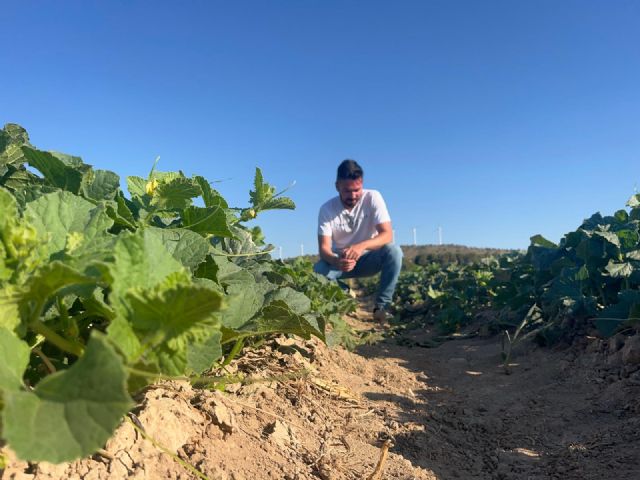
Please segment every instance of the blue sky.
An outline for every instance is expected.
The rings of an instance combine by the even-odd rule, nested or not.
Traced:
[[[319,205],[334,195],[335,168],[343,158],[355,158],[365,168],[365,187],[379,189],[387,201],[399,244],[413,243],[412,228],[416,228],[418,243],[437,243],[437,226],[442,226],[444,242],[486,247],[527,248],[530,236],[539,233],[555,241],[597,210],[607,215],[623,207],[640,180],[640,1],[575,1],[199,1],[49,1],[5,2],[2,7],[0,78],[0,121],[23,124],[36,147],[80,155],[88,163],[126,175],[146,175],[159,154],[160,169],[205,175],[234,206],[246,206],[255,166],[261,167],[266,179],[280,189],[295,181],[289,193],[299,207],[294,211],[265,212],[258,220],[270,242],[281,247],[285,256],[317,252],[316,221]]]

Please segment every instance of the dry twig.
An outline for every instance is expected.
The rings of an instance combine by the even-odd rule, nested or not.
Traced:
[[[381,448],[380,456],[377,464],[375,469],[371,475],[366,480],[379,480],[381,479],[384,467],[388,454],[389,449],[392,445],[391,440],[385,440]]]

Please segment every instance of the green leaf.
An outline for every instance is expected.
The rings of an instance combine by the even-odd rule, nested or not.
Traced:
[[[627,262],[623,263],[617,263],[612,259],[611,259],[605,269],[611,277],[616,278],[628,278],[632,274],[634,269],[632,264]]]
[[[211,368],[215,362],[221,358],[223,353],[222,351],[221,342],[222,335],[220,331],[216,330],[208,337],[198,343],[188,345],[187,352],[187,366],[197,374],[199,374]]]
[[[227,276],[221,283],[227,284],[227,295],[226,299],[227,307],[222,313],[221,319],[224,326],[230,328],[236,329],[248,322],[260,309],[264,303],[264,294],[258,290],[254,277],[248,271],[242,270],[233,276]]]
[[[253,331],[263,334],[272,333],[285,333],[294,334],[309,339],[312,335],[316,336],[324,341],[324,333],[313,317],[308,315],[306,316],[299,315],[292,311],[284,301],[276,300],[262,309],[260,318],[242,330]]]
[[[11,392],[5,395],[5,407],[2,413],[3,427],[3,436],[19,458],[31,461],[63,462],[86,456],[101,448],[112,435],[124,415],[134,405],[126,389],[127,377],[121,359],[100,334],[94,334],[89,341],[84,355],[66,371],[58,372],[43,379],[32,392],[23,391]]]
[[[4,231],[6,229],[15,222],[18,215],[18,211],[16,202],[13,196],[4,188],[0,187],[0,211],[2,214],[0,217],[0,231]]]
[[[28,204],[25,211],[25,217],[38,231],[43,238],[49,238],[47,245],[49,254],[53,254],[64,250],[70,234],[75,234],[76,240],[84,245],[83,251],[90,253],[105,249],[110,250],[113,237],[107,231],[113,225],[113,221],[106,213],[104,205],[96,205],[76,195],[63,191],[47,194]]]
[[[262,205],[260,209],[262,210],[285,209],[292,210],[296,208],[294,201],[288,197],[277,197],[269,200]]]
[[[557,248],[558,246],[554,243],[548,240],[541,235],[537,234],[538,235],[535,235],[530,238],[531,244],[532,246],[536,246],[548,248]]]
[[[28,365],[31,351],[28,345],[17,337],[14,333],[5,328],[0,327],[0,356],[3,360],[0,363],[0,389],[6,391],[19,390],[23,385],[22,377]]]
[[[23,162],[24,156],[21,149],[22,145],[29,145],[29,140],[27,132],[23,128],[18,125],[8,123],[0,132],[0,177],[4,176],[9,170],[10,166],[16,167]]]
[[[632,208],[633,209],[640,207],[640,194],[633,194],[629,199],[626,204],[628,206]]]
[[[29,278],[29,282],[20,287],[8,286],[0,290],[0,326],[13,330],[22,323],[24,326],[40,317],[47,303],[51,300],[53,296],[63,289],[73,286],[94,284],[95,280],[82,274],[71,267],[58,261],[54,261],[44,266]]]
[[[281,197],[276,194],[275,188],[264,181],[260,168],[256,168],[254,180],[254,190],[250,192],[250,201],[255,211],[274,209],[295,209],[295,204],[289,197]]]
[[[621,230],[618,230],[614,233],[619,237],[620,245],[623,250],[628,250],[636,248],[638,244],[639,240],[639,236],[637,230],[625,229]]]
[[[148,181],[143,178],[138,176],[128,176],[127,179],[127,189],[132,197],[134,196],[143,198],[146,194],[145,188]]]
[[[636,250],[634,250],[632,251],[626,252],[625,257],[630,260],[640,260],[640,249]]]
[[[114,200],[119,191],[120,177],[113,172],[105,170],[95,170],[91,169],[86,172],[82,178],[81,191],[83,196],[97,201],[104,200]]]
[[[185,271],[181,263],[173,257],[156,234],[139,229],[135,234],[124,234],[119,237],[114,249],[114,262],[109,267],[110,272],[113,279],[112,288],[114,300],[117,306],[123,300],[128,290],[134,288],[152,288],[164,280],[169,275],[176,272]]]
[[[168,287],[163,284],[152,290],[135,289],[126,294],[124,316],[141,344],[142,361],[148,365],[155,365],[159,372],[170,375],[184,375],[187,364],[188,345],[207,342],[215,330],[220,327],[216,314],[222,307],[222,296],[219,292],[202,286],[178,284]],[[139,358],[128,358],[134,361]]]
[[[243,228],[236,226],[232,226],[231,230],[234,236],[233,238],[224,238],[222,241],[225,251],[234,255],[259,254],[261,250],[254,242],[251,232]]]
[[[594,323],[603,336],[611,336],[616,330],[632,321],[635,322],[639,319],[635,318],[640,308],[640,291],[634,290],[623,290],[618,293],[618,303],[609,306],[601,311]]]
[[[205,178],[201,176],[194,176],[193,178],[195,182],[199,185],[202,191],[202,196],[205,206],[209,208],[213,207],[217,207],[225,209],[229,208],[227,203],[220,193],[211,187],[209,182]]]
[[[183,227],[203,235],[214,235],[222,237],[234,237],[230,229],[227,220],[227,213],[221,205],[219,206],[212,205],[206,208],[191,206],[185,209],[182,213],[182,221]]]
[[[23,145],[22,151],[29,164],[39,170],[42,174],[47,182],[56,187],[76,194],[79,192],[82,179],[82,173],[77,169],[68,165],[51,153],[37,150]]]
[[[617,247],[621,247],[620,239],[616,233],[608,231],[597,231],[593,234],[603,238],[608,242],[612,244]]]
[[[152,195],[151,205],[161,209],[186,209],[191,203],[191,199],[200,196],[202,192],[197,183],[190,179],[182,177],[178,177],[166,183],[159,183]]]
[[[311,308],[311,301],[306,295],[289,287],[283,287],[285,288],[280,288],[271,292],[266,296],[265,303],[269,304],[277,300],[285,302],[292,311],[299,315],[307,314]]]
[[[148,235],[156,236],[162,243],[168,252],[177,260],[188,269],[193,270],[204,261],[209,251],[210,246],[209,242],[195,232],[185,229],[165,229],[150,227],[145,230]]]

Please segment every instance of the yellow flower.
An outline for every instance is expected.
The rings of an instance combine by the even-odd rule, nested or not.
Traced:
[[[158,181],[155,179],[153,179],[148,182],[147,183],[145,187],[145,191],[147,194],[152,196],[154,192],[158,185]]]

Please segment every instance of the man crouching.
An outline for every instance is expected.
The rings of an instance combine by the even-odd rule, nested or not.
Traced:
[[[381,271],[380,283],[373,314],[375,321],[386,321],[389,317],[388,308],[391,302],[402,264],[402,252],[399,246],[393,244],[393,233],[390,216],[382,196],[377,190],[363,189],[363,170],[356,161],[348,159],[339,164],[335,186],[339,195],[324,203],[320,208],[318,220],[318,239],[320,260],[314,265],[314,271],[332,280],[371,276]]]

